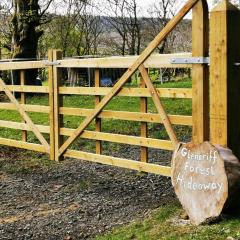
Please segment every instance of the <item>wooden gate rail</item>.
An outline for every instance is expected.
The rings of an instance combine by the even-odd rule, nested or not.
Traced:
[[[104,96],[108,94],[111,89],[112,88],[106,87],[88,87],[88,91],[86,93],[86,87],[59,87],[59,94],[78,95],[93,95],[93,96],[97,95]],[[192,98],[192,89],[186,88],[158,88],[156,89],[160,97],[164,98]],[[130,88],[124,87],[119,91],[118,96],[141,97],[151,97],[151,94],[148,89],[136,88]]]
[[[85,68],[119,68],[119,69],[123,68],[125,69],[131,67],[131,66],[138,58],[138,56],[128,56],[120,57],[122,56],[119,56],[115,57],[94,58],[82,59],[68,59],[58,60],[59,65],[57,66],[60,68],[80,68],[78,67]],[[192,57],[192,53],[175,53],[173,54],[154,54],[150,55],[148,59],[146,59],[144,63],[143,62],[145,68],[176,68],[176,65],[171,64],[171,60],[175,58],[184,59],[191,57]],[[185,63],[183,64],[177,64],[178,68],[191,68],[193,64]]]
[[[49,114],[50,112],[50,108],[49,106],[39,105],[22,104],[21,104],[25,111],[30,112],[47,113]],[[15,105],[11,103],[5,103],[1,102],[0,105],[0,109],[11,110],[17,110]]]
[[[144,137],[130,136],[129,135],[117,134],[108,133],[95,131],[89,131],[85,130],[81,136],[81,138],[95,140],[112,142],[117,143],[127,144],[131,145],[140,146],[151,148],[170,150],[174,150],[173,146],[171,142],[171,141],[166,140],[162,140]],[[31,131],[31,129],[27,124],[18,122],[0,120],[0,127],[26,131]],[[64,136],[71,136],[75,129],[67,128],[61,128],[60,130],[60,134]],[[36,125],[36,126],[41,133],[45,133],[50,134],[50,127],[45,125]]]

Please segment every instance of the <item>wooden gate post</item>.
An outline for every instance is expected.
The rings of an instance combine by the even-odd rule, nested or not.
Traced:
[[[213,144],[219,144],[231,148],[235,155],[240,159],[240,67],[235,64],[240,62],[240,13],[239,9],[226,0],[224,0],[213,9],[210,15],[210,139]]]
[[[56,66],[53,66],[53,72],[54,92],[54,133],[55,139],[54,137],[55,148],[54,146],[55,152],[55,160],[58,161],[62,160],[63,156],[59,156],[58,151],[61,146],[63,143],[63,137],[60,133],[61,126],[62,128],[63,126],[63,115],[60,114],[60,107],[63,107],[63,96],[59,94],[59,87],[62,86],[62,78],[61,74],[62,70]],[[55,62],[62,59],[62,51],[60,50],[53,50],[53,62]]]
[[[54,128],[54,87],[53,78],[54,80],[53,73],[53,66],[49,66],[48,69],[48,76],[49,94],[49,117],[50,135],[50,160],[55,160],[55,147],[54,138],[55,140],[54,131],[55,133]],[[48,61],[51,62],[53,61],[53,51],[51,48],[48,52]]]
[[[193,91],[192,106],[193,128],[192,139],[194,143],[200,143],[204,141],[209,140],[209,68],[207,64],[193,64],[192,71],[192,87]],[[192,28],[192,57],[209,57],[209,26],[208,5],[206,0],[201,0],[193,7]]]

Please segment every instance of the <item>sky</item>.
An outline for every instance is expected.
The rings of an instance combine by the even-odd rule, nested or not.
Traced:
[[[143,10],[143,12],[145,12],[144,15],[147,14],[146,11],[147,8],[151,5],[152,5],[157,2],[161,0],[136,0],[136,1]],[[177,9],[180,9],[187,1],[188,0],[178,0]],[[217,0],[208,0],[209,8],[211,9],[213,6],[214,2],[219,1]],[[145,8],[145,11],[144,10]]]
[[[139,9],[138,16],[143,17],[141,16],[148,17],[149,17],[148,9],[156,3],[158,3],[162,0],[136,0],[137,4],[139,7]],[[109,5],[105,3],[108,0],[91,0],[95,3],[97,3],[98,8],[96,9],[90,7],[88,11],[92,14],[101,15],[106,15],[111,16],[111,10],[105,8]],[[175,8],[174,11],[175,12],[177,13],[180,8],[189,0],[176,0],[176,3],[174,7]],[[222,0],[207,0],[210,10],[212,9],[214,3],[221,1]],[[59,4],[57,12],[61,14],[64,14],[67,9],[67,8],[63,6],[59,7]],[[191,18],[191,12],[185,17],[187,18]],[[231,0],[236,2],[240,0]],[[52,8],[56,10],[54,7]],[[60,12],[58,11],[60,8]]]
[[[140,16],[149,16],[148,12],[147,11],[151,5],[152,5],[162,0],[136,0],[136,1],[138,5],[141,9],[139,13]],[[176,8],[176,12],[188,1],[186,0],[176,0],[177,3],[175,7]],[[103,10],[104,8],[105,3],[103,2],[106,0],[95,0],[98,1],[100,4]],[[217,1],[215,0],[208,0],[208,2],[210,9],[212,8],[213,4],[214,1]],[[191,14],[192,13],[188,14],[187,18],[191,18]],[[218,1],[220,0],[217,0]],[[103,11],[104,13],[104,10]]]

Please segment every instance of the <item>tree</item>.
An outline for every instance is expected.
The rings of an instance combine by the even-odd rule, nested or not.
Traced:
[[[127,10],[129,16],[126,18],[127,24],[127,43],[130,55],[140,54],[141,38],[141,22],[140,24],[141,19],[139,19],[138,14],[138,8],[136,0],[132,0],[127,2],[126,10]]]
[[[94,6],[90,0],[86,1],[72,0],[62,0],[62,4],[58,4],[59,8],[64,9],[60,14],[56,14],[53,20],[45,26],[45,34],[40,42],[42,51],[41,55],[45,55],[44,54],[48,48],[60,48],[63,52],[63,56],[86,55],[92,55],[97,54],[98,50],[98,46],[100,41],[100,37],[103,30],[102,27],[102,20],[100,16],[92,15],[91,14],[94,10]]]
[[[12,30],[12,57],[16,59],[17,58],[30,58],[35,59],[37,56],[38,43],[40,38],[43,34],[43,30],[38,28],[48,21],[45,15],[46,12],[53,0],[47,0],[46,2],[42,2],[42,9],[40,6],[38,0],[13,0]],[[26,84],[31,84],[36,85],[37,70],[28,70],[26,76]],[[19,73],[15,71],[14,78],[15,84],[19,84]]]
[[[158,34],[167,24],[169,20],[170,19],[174,16],[175,12],[175,8],[174,7],[176,4],[176,0],[162,0],[160,1],[156,1],[148,10],[149,16],[151,17],[146,19],[147,23],[149,27],[147,30],[146,36],[150,36],[152,38]],[[166,48],[172,43],[174,39],[174,35],[172,33],[158,46],[158,50],[161,54],[165,52],[166,52]]]
[[[41,25],[46,22],[46,18],[43,16],[53,0],[49,0],[47,6],[42,11],[39,5],[38,0],[13,0],[13,7],[12,26],[12,30],[13,52],[13,58],[36,58],[37,52],[38,42],[44,31],[37,28]]]
[[[6,52],[9,53],[11,52],[11,40],[12,36],[11,31],[11,23],[10,19],[11,13],[11,8],[8,2],[3,1],[3,2],[0,3],[0,48]]]
[[[96,55],[98,52],[98,46],[100,41],[100,37],[103,31],[103,29],[102,20],[100,16],[96,16],[89,14],[94,11],[95,7],[92,1],[89,1],[83,8],[82,13],[77,23],[76,28],[79,37],[75,38],[75,44],[74,44],[76,51],[77,55]]]
[[[108,16],[106,19],[111,27],[107,40],[109,43],[109,36],[113,35],[111,41],[117,51],[117,53],[123,55],[123,56],[127,54],[131,55],[140,54],[141,38],[141,31],[140,20],[138,16],[139,9],[136,0],[107,0],[106,5],[106,16]],[[113,33],[118,34],[117,38]]]

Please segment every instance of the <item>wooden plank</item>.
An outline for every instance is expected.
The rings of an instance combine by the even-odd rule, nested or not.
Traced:
[[[61,87],[59,88],[59,92],[60,94],[79,95],[91,95],[93,96],[98,95],[104,96],[108,94],[111,90],[113,88],[103,87]],[[159,88],[157,89],[156,89],[161,97],[166,98],[192,98],[192,89],[190,88]],[[135,88],[122,88],[117,95],[117,96],[138,97],[151,97],[151,95],[148,90],[149,89]]]
[[[239,146],[240,138],[240,129],[239,125],[240,119],[240,84],[239,80],[240,72],[240,68],[235,66],[234,64],[240,61],[239,31],[240,27],[240,13],[239,9],[228,1],[221,1],[212,11],[210,15],[210,59],[211,63],[210,68],[210,139],[213,144],[218,144],[224,146],[228,146],[239,159],[240,157],[240,150]]]
[[[46,150],[44,146],[39,144],[28,143],[20,141],[10,139],[0,138],[0,145],[3,145],[13,147],[20,148],[24,149],[29,150],[40,152],[46,153]]]
[[[54,81],[53,70],[53,66],[49,66],[48,69],[48,75],[49,99],[49,115],[50,133],[50,160],[55,160],[55,133],[54,122],[55,124],[54,117]],[[52,62],[53,60],[53,50],[49,50],[48,53],[48,60]]]
[[[120,111],[109,111],[105,110],[107,111],[102,111],[98,116],[99,118],[112,119],[121,120],[132,121],[136,121],[140,122],[144,120],[145,122],[156,123],[162,123],[162,120],[159,114],[147,113],[130,112]],[[75,108],[61,107],[60,110],[60,114],[74,116],[89,116],[93,113],[93,109],[83,109]],[[184,125],[191,126],[192,124],[192,116],[176,115],[168,115],[169,118],[172,124],[179,125]]]
[[[226,9],[220,12],[213,9],[210,16],[210,57],[211,61],[210,72],[210,128],[210,141],[214,144],[218,144],[223,146],[227,146],[227,59],[226,55],[227,51],[227,13]]]
[[[23,87],[25,84],[25,72],[26,71],[22,70],[20,72],[20,83]],[[26,98],[25,93],[21,93],[21,96],[20,103],[24,105],[25,103],[26,105]],[[27,132],[23,130],[22,133],[22,140],[23,142],[27,142]],[[23,122],[25,122],[24,119]]]
[[[92,115],[91,115],[84,120],[76,130],[72,136],[70,136],[60,148],[58,153],[60,157],[67,149],[76,139],[88,125],[92,122],[94,118],[98,116],[98,115],[108,103],[119,91],[122,87],[132,75],[139,67],[139,66],[145,62],[145,61],[162,41],[163,41],[182,19],[191,9],[197,2],[199,0],[189,0],[179,12],[174,16],[172,20],[170,20],[166,26],[155,38],[148,46],[131,66],[123,75],[120,79],[114,86],[110,92],[105,96],[95,109]],[[174,141],[174,145],[177,141],[175,139],[171,139]],[[173,138],[173,133],[171,133],[171,137]]]
[[[28,104],[24,105],[20,104],[23,109],[28,112],[34,112],[45,113],[49,113],[49,106],[37,105],[32,105]],[[16,106],[14,104],[10,103],[0,103],[0,109],[11,110],[17,110]]]
[[[85,139],[89,139],[101,141],[105,141],[123,144],[126,144],[146,147],[160,149],[170,150],[170,151],[174,150],[173,145],[171,141],[155,139],[143,137],[139,137],[126,135],[107,133],[100,132],[94,131],[88,131],[84,130],[80,137]],[[24,123],[8,121],[0,120],[0,127],[13,129],[20,130],[29,131],[31,130],[29,126],[28,125]],[[75,129],[65,128],[61,128],[60,130],[60,134],[64,136],[71,136]],[[36,125],[40,132],[45,133],[50,133],[50,128],[49,126],[41,125]]]
[[[32,132],[33,132],[38,139],[45,148],[47,153],[50,153],[50,147],[46,140],[45,139],[36,127],[25,111],[24,109],[18,102],[14,96],[11,92],[7,87],[1,78],[0,79],[0,85],[2,86],[5,93],[13,104],[16,106],[17,110],[21,116],[26,122],[30,127]]]
[[[48,87],[42,86],[28,86],[12,85],[7,85],[7,87],[8,87],[10,91],[16,92],[29,93],[49,93],[49,91]],[[4,88],[0,87],[0,91],[3,91],[3,89]]]
[[[25,123],[10,121],[0,120],[0,127],[4,128],[8,128],[13,129],[27,131],[31,131],[31,128]],[[42,133],[48,133],[49,135],[50,131],[50,127],[49,126],[41,125],[35,125],[39,130]]]
[[[46,66],[44,62],[42,61],[20,61],[18,62],[0,62],[0,71],[9,70],[21,70],[32,69],[36,69],[45,68]]]
[[[209,66],[206,64],[194,64],[192,68],[192,85],[193,89],[192,91],[193,95],[192,102],[193,129],[192,138],[193,142],[197,144],[209,140]],[[193,57],[205,57],[209,56],[209,18],[208,5],[206,0],[201,0],[193,7],[192,33],[192,51]]]
[[[132,56],[122,57],[116,56],[118,57],[93,58],[81,59],[65,59],[60,61],[61,64],[57,67],[64,68],[129,68],[138,58],[138,56]],[[192,57],[192,53],[179,53],[177,54],[153,54],[145,61],[144,66],[147,68],[191,68],[193,64],[171,64],[171,59],[176,58],[185,58]]]
[[[170,150],[170,151],[175,150],[171,141],[155,139],[142,137],[131,136],[127,135],[115,134],[92,131],[90,131],[84,130],[80,137],[88,139],[105,141],[123,144],[133,145],[146,147],[159,149]],[[74,129],[65,128],[61,128],[60,132],[62,135],[69,136],[74,132]]]
[[[61,73],[62,73],[61,69],[57,68],[57,66],[54,66],[53,69],[54,92],[54,127],[55,135],[54,139],[55,145],[55,160],[58,161],[62,160],[62,156],[58,154],[58,151],[61,146],[63,143],[63,137],[64,136],[60,135],[60,128],[64,126],[63,117],[63,115],[59,114],[59,110],[63,105],[63,96],[59,94],[59,86],[63,85],[62,84],[62,78]],[[53,50],[53,61],[56,61],[62,59],[62,51],[60,50]]]
[[[116,111],[102,111],[100,115],[99,114],[99,118],[114,119],[124,120],[131,121],[136,121],[140,122],[144,120],[144,121],[152,123],[162,123],[162,121],[159,115],[160,114],[146,113],[146,114],[134,112]],[[89,109],[70,108],[66,107],[60,107],[60,114],[64,115],[77,116],[88,116],[92,114],[93,110]],[[191,126],[192,124],[192,116],[169,115],[170,120],[172,124],[179,125],[184,125]],[[33,105],[22,105],[25,111],[30,112],[49,113],[49,106]],[[17,110],[14,104],[10,103],[0,103],[0,109],[11,110]]]
[[[141,157],[140,155],[141,162],[148,162],[148,148],[142,146],[140,150],[141,150]],[[148,126],[147,122],[143,121],[141,123],[141,137],[147,138],[148,136]],[[140,112],[143,113],[147,113],[147,98],[143,97],[141,97],[140,100]],[[144,81],[141,76],[140,86],[143,88],[146,88],[146,85]]]
[[[64,157],[69,157],[92,162],[105,164],[129,169],[136,170],[138,171],[151,173],[158,174],[169,177],[171,176],[171,169],[170,167],[147,163],[130,160],[119,158],[102,155],[95,154],[84,152],[71,150],[67,150],[65,154],[64,153]]]
[[[101,83],[100,85],[100,71],[99,69],[95,69],[95,87],[100,87]],[[96,142],[96,154],[101,154],[102,152],[102,142],[98,140]],[[101,118],[96,118],[95,120],[96,130],[97,132],[101,132]],[[95,98],[95,105],[97,106],[99,104],[101,100],[101,96],[97,95]]]
[[[173,143],[174,146],[176,147],[178,143],[178,141],[173,128],[172,125],[172,124],[167,114],[166,113],[164,108],[162,104],[159,96],[155,88],[152,83],[147,71],[143,65],[142,64],[139,68],[139,70],[147,87],[150,92],[152,96],[152,98],[158,112],[159,113],[162,120],[164,126],[168,134],[168,135]]]

